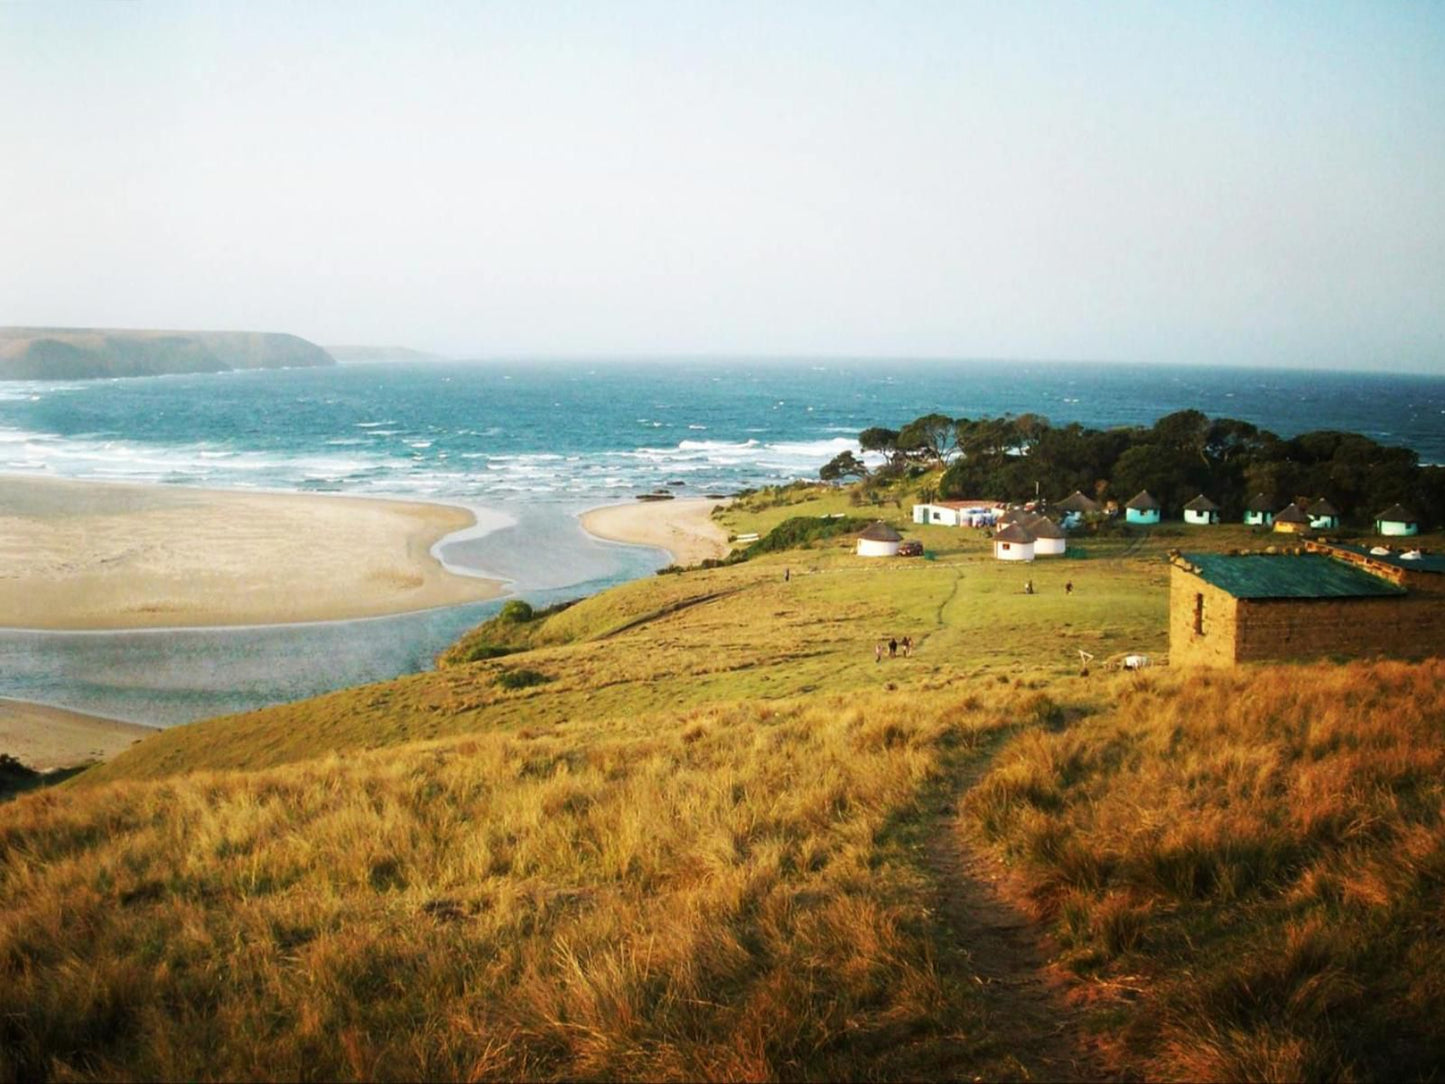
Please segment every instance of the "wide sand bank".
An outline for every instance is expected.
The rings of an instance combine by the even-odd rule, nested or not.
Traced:
[[[0,475],[0,626],[45,629],[85,629],[262,624],[368,617],[489,599],[501,593],[498,582],[449,573],[429,554],[433,544],[447,534],[471,526],[475,517],[463,509],[429,504],[313,495],[253,493]]]
[[[728,534],[711,519],[711,511],[720,502],[706,499],[634,502],[589,510],[581,516],[582,526],[591,534],[602,539],[657,547],[668,551],[676,564],[693,565],[707,558],[721,558],[729,552]]]
[[[15,757],[28,767],[41,771],[74,766],[90,760],[104,760],[128,748],[137,741],[158,732],[153,728],[23,701],[0,699],[0,751]]]

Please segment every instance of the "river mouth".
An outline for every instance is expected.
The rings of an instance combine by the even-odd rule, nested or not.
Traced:
[[[0,630],[0,695],[122,720],[166,727],[291,701],[430,669],[437,655],[469,629],[498,611],[504,599],[381,617],[284,625],[97,631]],[[660,551],[599,541],[583,532],[576,515],[586,503],[505,507],[511,523],[475,537],[462,535],[437,544],[437,556],[449,566],[507,580],[512,594],[539,606],[581,597],[651,573],[668,562]]]

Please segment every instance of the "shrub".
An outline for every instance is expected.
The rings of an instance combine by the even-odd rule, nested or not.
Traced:
[[[466,648],[460,655],[460,662],[477,662],[506,656],[524,649],[516,647],[487,643],[477,643]]]
[[[534,669],[521,669],[504,671],[497,676],[494,683],[501,688],[512,690],[521,689],[548,683],[554,679]]]
[[[531,621],[534,616],[534,611],[530,604],[520,599],[516,599],[508,602],[503,606],[498,616],[502,620],[517,623]]]

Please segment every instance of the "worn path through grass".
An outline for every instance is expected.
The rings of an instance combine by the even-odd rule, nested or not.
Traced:
[[[1052,963],[1052,944],[1040,923],[1006,890],[1007,868],[976,845],[962,805],[966,796],[988,772],[1008,735],[996,735],[974,756],[965,760],[939,796],[938,818],[925,846],[926,862],[938,885],[937,919],[968,959],[968,968],[979,987],[992,1034],[1005,1036],[1019,1079],[1092,1082],[1132,1079],[1131,1075],[1109,1071],[1101,1054],[1099,1039],[1087,1028],[1086,1009],[1068,998],[1068,979]]]

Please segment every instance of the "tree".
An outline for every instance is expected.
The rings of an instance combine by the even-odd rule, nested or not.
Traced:
[[[899,431],[880,427],[872,427],[862,431],[859,435],[859,444],[862,451],[874,451],[889,454],[896,452],[899,435]]]
[[[859,444],[862,451],[882,453],[887,459],[886,471],[900,471],[905,458],[898,446],[899,431],[879,427],[872,427],[862,431],[859,435]]]
[[[944,464],[950,451],[954,449],[954,420],[941,413],[930,413],[914,420],[903,427],[897,437],[897,447],[909,458],[924,462]]]
[[[868,468],[850,449],[838,454],[820,469],[819,476],[822,481],[837,481],[849,476],[862,478],[867,476]]]

